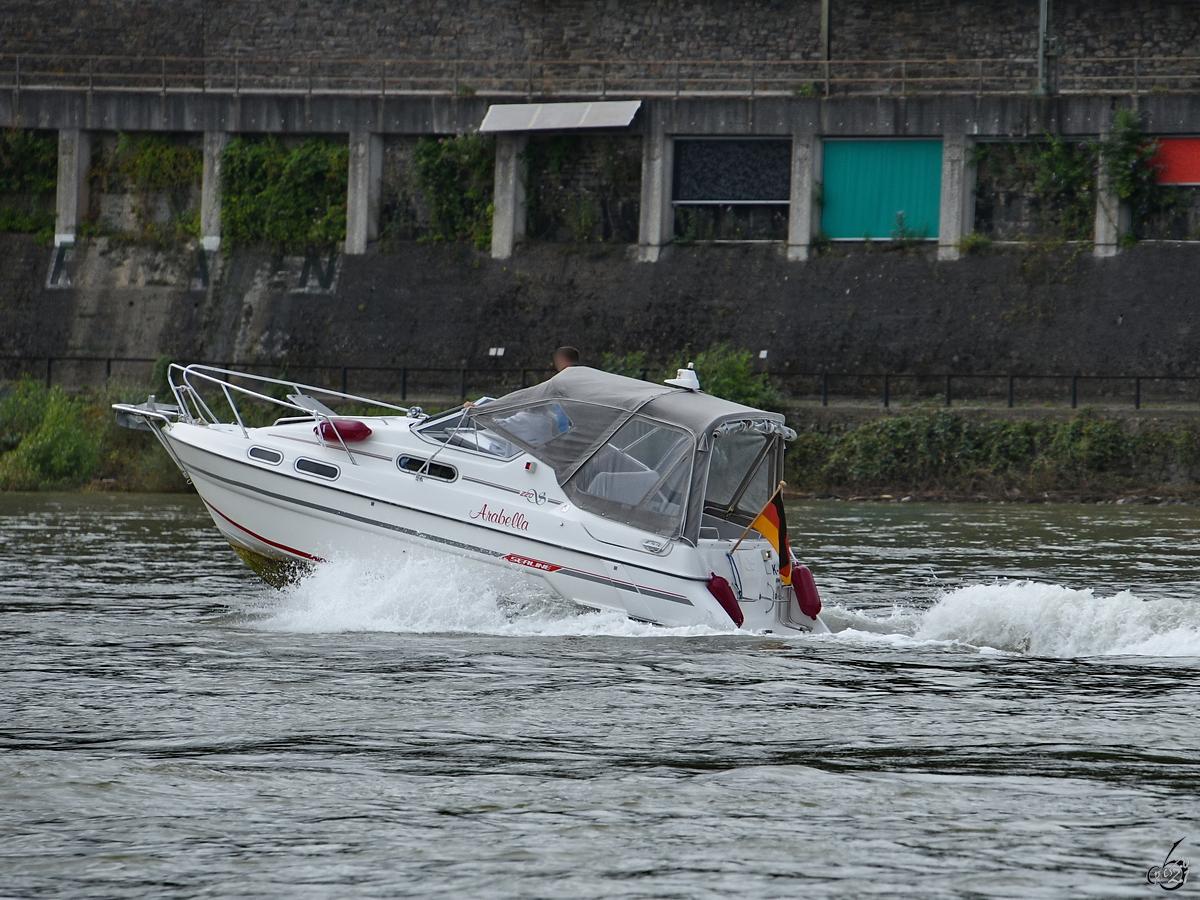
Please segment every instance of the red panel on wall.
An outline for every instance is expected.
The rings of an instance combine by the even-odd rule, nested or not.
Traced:
[[[1191,184],[1200,185],[1200,138],[1173,138],[1160,140],[1161,146],[1156,160],[1160,167],[1158,177],[1159,183],[1170,184]]]

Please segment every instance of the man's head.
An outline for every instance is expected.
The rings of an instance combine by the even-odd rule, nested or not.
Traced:
[[[579,351],[576,348],[568,346],[563,346],[554,351],[553,357],[553,361],[556,372],[560,372],[567,368],[578,365],[580,357]]]

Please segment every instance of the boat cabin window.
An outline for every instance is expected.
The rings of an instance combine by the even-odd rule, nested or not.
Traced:
[[[409,456],[400,456],[397,461],[398,467],[403,471],[422,474],[427,477],[445,481],[454,481],[458,474],[454,467],[436,462],[428,463],[426,459]]]
[[[457,448],[479,452],[503,459],[511,459],[523,452],[521,448],[486,427],[473,416],[466,415],[467,410],[457,409],[427,420],[413,429],[421,437]]]
[[[754,517],[766,503],[774,487],[774,475],[777,470],[778,438],[753,431],[718,434],[713,440],[705,498],[706,525],[712,524],[706,518],[715,516],[720,519]]]
[[[295,463],[295,467],[298,471],[332,480],[337,478],[341,472],[336,466],[314,460],[303,458],[298,458]]]
[[[527,407],[506,416],[493,417],[495,424],[502,430],[532,447],[539,448],[573,428],[571,419],[561,403],[550,402]]]
[[[248,455],[253,459],[274,465],[278,465],[283,459],[283,453],[272,449],[255,446],[248,449]]]
[[[641,417],[635,416],[619,429],[563,486],[575,503],[582,508],[646,531],[673,537],[680,533],[686,502],[694,453],[694,441],[689,434],[679,429]]]

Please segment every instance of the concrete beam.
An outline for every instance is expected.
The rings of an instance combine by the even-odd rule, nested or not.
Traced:
[[[667,134],[660,119],[647,115],[643,151],[639,235],[637,259],[642,262],[654,262],[659,259],[663,247],[669,244],[673,236],[674,212],[672,204],[673,182],[673,141]]]
[[[223,132],[206,132],[204,136],[200,221],[201,231],[201,245],[204,250],[214,252],[220,248],[221,234],[221,202],[222,154],[229,141],[229,135]]]
[[[383,150],[383,135],[364,132],[352,132],[349,139],[349,155],[346,240],[345,251],[347,255],[361,255],[366,253],[369,243],[379,238],[379,217],[382,192]]]
[[[55,246],[74,245],[80,224],[86,217],[88,209],[88,185],[87,176],[90,165],[91,137],[89,133],[76,127],[59,130],[56,208]]]
[[[491,255],[495,259],[506,259],[511,258],[516,241],[526,232],[526,211],[524,174],[522,170],[522,155],[527,142],[527,135],[519,133],[505,133],[497,135],[494,175],[494,206]]]
[[[962,135],[947,135],[943,141],[943,156],[939,223],[938,260],[957,260],[961,257],[960,241],[974,229],[974,187],[975,167],[972,161],[971,141]]]
[[[493,97],[375,96],[200,92],[118,91],[45,88],[36,90],[0,91],[0,126],[51,130],[77,128],[99,131],[137,131],[324,134],[354,132],[418,135],[468,133],[479,126]],[[830,99],[757,96],[752,106],[739,97],[686,97],[668,101],[649,101],[671,134],[788,136],[803,131],[838,137],[940,137],[947,132],[1002,139],[1023,139],[1047,131],[1086,138],[1100,133],[1112,116],[1112,97],[1104,95],[1059,95],[1037,98],[1024,94],[1002,95],[938,95],[907,97],[835,97]],[[1200,93],[1139,96],[1145,131],[1155,135],[1194,135],[1200,133]],[[644,112],[633,122],[632,131],[642,133]]]
[[[812,135],[797,135],[793,137],[787,259],[795,261],[803,261],[809,258],[811,241],[820,226],[820,208],[815,202],[816,186],[821,182],[822,142]]]

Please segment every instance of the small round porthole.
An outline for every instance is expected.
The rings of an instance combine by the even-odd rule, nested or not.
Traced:
[[[341,471],[334,465],[305,458],[298,458],[295,463],[295,470],[308,474],[331,480],[337,479]]]
[[[248,452],[249,457],[255,460],[273,465],[277,465],[281,463],[283,459],[283,455],[281,452],[267,448],[254,446],[250,448]]]

